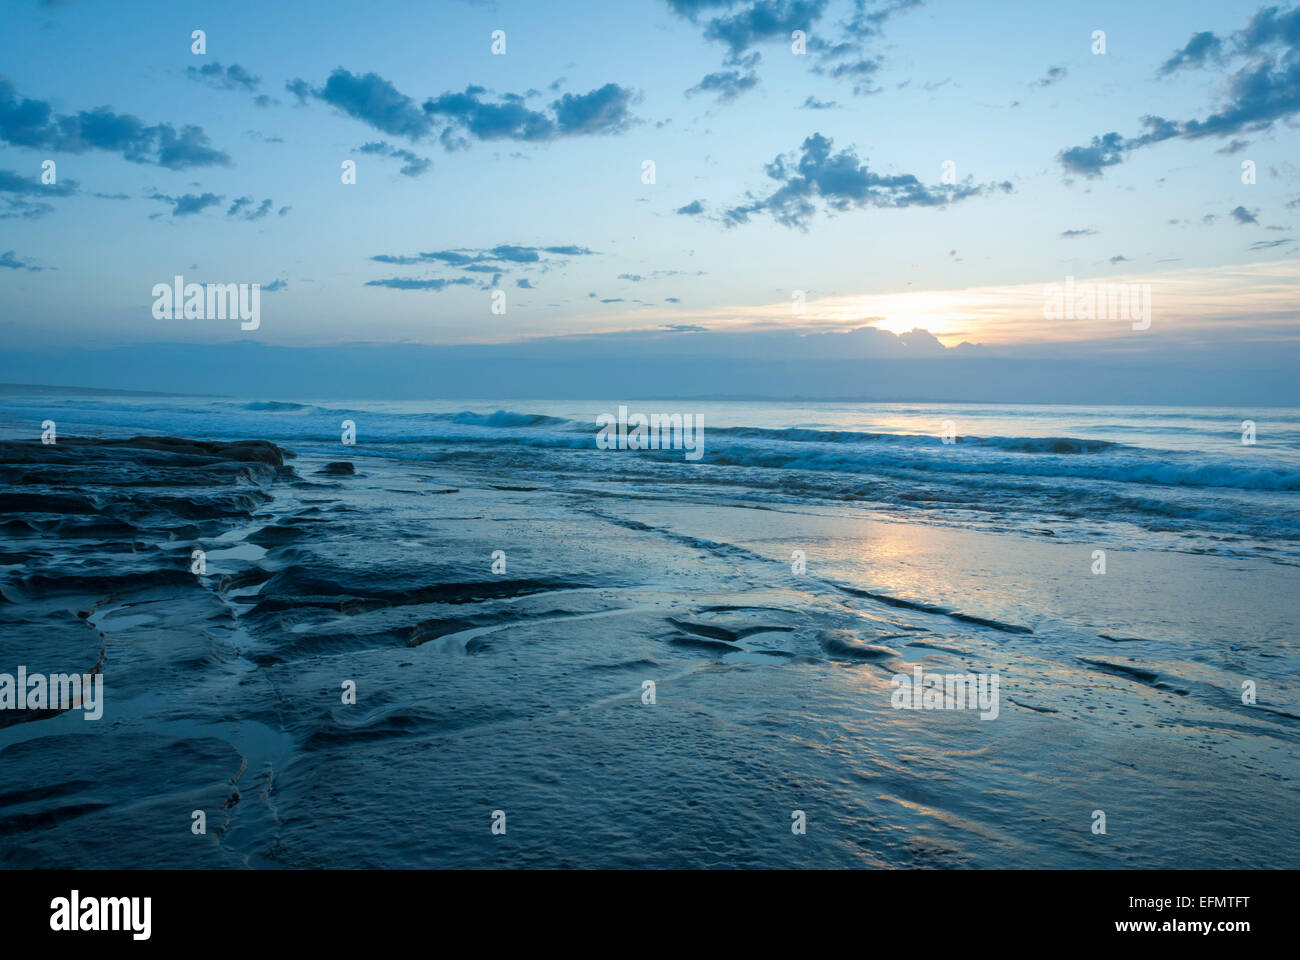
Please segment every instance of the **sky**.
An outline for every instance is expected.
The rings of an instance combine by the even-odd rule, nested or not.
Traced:
[[[205,347],[322,348],[358,344],[497,345],[512,356],[799,357],[812,364],[826,342],[839,359],[993,358],[1220,364],[1222,376],[1249,386],[1260,369],[1300,359],[1294,325],[1300,266],[1300,10],[1243,2],[1053,4],[927,0],[630,0],[624,2],[95,4],[86,0],[12,0],[0,40],[0,351],[0,377],[57,376],[61,353],[186,343],[197,365]],[[260,284],[260,325],[251,333],[230,320],[155,317],[153,287],[180,274],[187,282]],[[1127,317],[1047,314],[1045,290],[1068,281],[1149,290],[1150,322],[1140,330]],[[1265,399],[1295,399],[1285,384]]]

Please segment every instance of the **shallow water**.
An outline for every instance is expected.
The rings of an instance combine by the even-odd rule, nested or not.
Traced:
[[[6,400],[5,434],[35,437],[40,419],[56,419],[61,435],[153,432],[217,438],[267,437],[300,454],[281,469],[245,463],[147,465],[73,456],[56,470],[5,461],[3,495],[44,498],[9,501],[0,549],[0,669],[87,670],[103,650],[105,718],[87,722],[78,711],[0,727],[0,862],[10,866],[465,866],[1294,867],[1300,862],[1296,582],[1294,524],[1294,415],[1258,416],[1259,446],[1232,448],[1232,414],[1174,410],[1122,441],[1143,464],[1185,454],[1189,471],[1214,462],[1282,479],[1270,489],[1112,480],[1126,498],[1160,508],[1066,512],[1113,448],[1069,454],[963,442],[968,436],[1108,440],[1149,415],[1113,410],[1035,415],[988,408],[862,410],[705,405],[706,457],[694,465],[675,452],[597,452],[592,441],[596,405],[515,405],[522,417],[461,405],[273,406],[240,400]],[[1001,696],[996,720],[971,711],[894,709],[892,676],[925,672],[997,674]],[[857,469],[762,466],[764,456],[804,457],[804,450],[856,449]],[[953,447],[915,429],[937,416],[963,425]],[[1204,519],[1205,503],[1247,503],[1242,522]],[[337,422],[350,415],[359,425],[355,447],[338,443]],[[317,473],[329,460],[355,463],[351,477]],[[808,430],[893,436],[805,439]],[[193,548],[206,550],[207,573],[189,574]],[[207,812],[207,835],[190,833],[193,810]],[[492,811],[506,811],[507,834],[492,835]],[[791,833],[793,810],[807,815],[807,835]],[[1258,703],[1241,703],[1244,680],[1257,684]],[[356,682],[357,703],[340,702],[343,682]],[[1092,573],[1095,549],[1106,550],[1106,574]],[[1093,833],[1095,810],[1106,812],[1107,833]]]

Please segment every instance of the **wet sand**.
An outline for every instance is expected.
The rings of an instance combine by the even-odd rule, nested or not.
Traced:
[[[0,726],[0,863],[13,867],[1282,867],[1300,861],[1297,664],[1277,638],[1295,636],[1292,570],[1259,560],[1111,550],[1107,575],[1091,576],[1087,545],[868,518],[852,506],[762,504],[599,480],[560,487],[458,464],[358,458],[351,474],[319,455],[294,456],[271,444],[93,443],[60,437],[59,444],[0,443],[0,670],[82,671],[103,664],[105,717],[89,722],[76,711]],[[917,667],[940,673],[997,673],[1002,684],[997,720],[966,711],[893,709],[891,677]],[[1241,704],[1242,680],[1258,683],[1259,703]],[[191,811],[207,813],[207,835],[191,834]],[[506,811],[507,834],[492,835],[491,811]],[[791,811],[806,812],[807,835],[791,833]],[[205,550],[206,573],[190,573],[193,549]],[[1093,834],[1093,810],[1106,811],[1107,834]],[[805,551],[807,571],[791,572],[791,551]],[[341,702],[345,682],[356,682],[356,704]],[[642,702],[644,681],[655,682],[655,703]]]

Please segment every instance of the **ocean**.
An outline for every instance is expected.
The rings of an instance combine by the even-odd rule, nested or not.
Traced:
[[[0,724],[0,862],[10,866],[1294,867],[1299,865],[1300,663],[1300,409],[651,400],[362,402],[20,393],[1,396],[0,672],[101,668],[104,717],[89,722],[75,710]],[[677,449],[599,450],[596,423],[622,406],[635,413],[690,415],[703,429],[698,461]],[[929,674],[997,679],[997,714],[897,696],[902,680]],[[254,454],[76,443],[141,435],[271,443],[287,453],[280,464]],[[45,421],[55,421],[56,444],[37,443]]]

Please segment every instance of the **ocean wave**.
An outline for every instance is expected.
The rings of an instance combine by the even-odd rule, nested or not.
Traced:
[[[797,428],[777,429],[754,427],[728,427],[708,431],[714,434],[732,437],[800,443],[858,444],[877,443],[904,446],[928,446],[944,445],[942,437],[936,434],[909,434],[822,430],[801,427]],[[955,444],[988,447],[1012,452],[1070,454],[1095,454],[1123,448],[1138,449],[1113,441],[1062,436],[1040,437],[983,437],[964,435],[955,438]]]
[[[240,405],[240,409],[251,411],[276,412],[306,412],[318,409],[312,405],[294,402],[276,401],[252,401]]]
[[[960,438],[960,443],[967,443],[1014,452],[1058,454],[1088,454],[1101,453],[1122,448],[1137,449],[1128,445],[1112,441],[1066,437],[977,437],[965,436]]]
[[[530,414],[501,410],[486,415],[465,410],[455,414],[436,415],[435,419],[443,419],[461,425],[495,427],[499,428],[522,427],[531,427],[562,424],[570,422],[563,418],[537,414]]]
[[[1166,486],[1215,487],[1273,491],[1300,491],[1300,470],[1283,467],[1246,467],[1235,463],[1175,462],[1159,451],[1138,451],[1146,455],[1095,461],[1049,454],[1031,457],[1000,458],[961,451],[960,445],[951,446],[949,455],[892,455],[885,451],[850,452],[831,449],[805,450],[710,445],[705,441],[705,462],[724,465],[850,472],[896,471],[917,474],[991,474],[1032,478],[1056,477]]]

